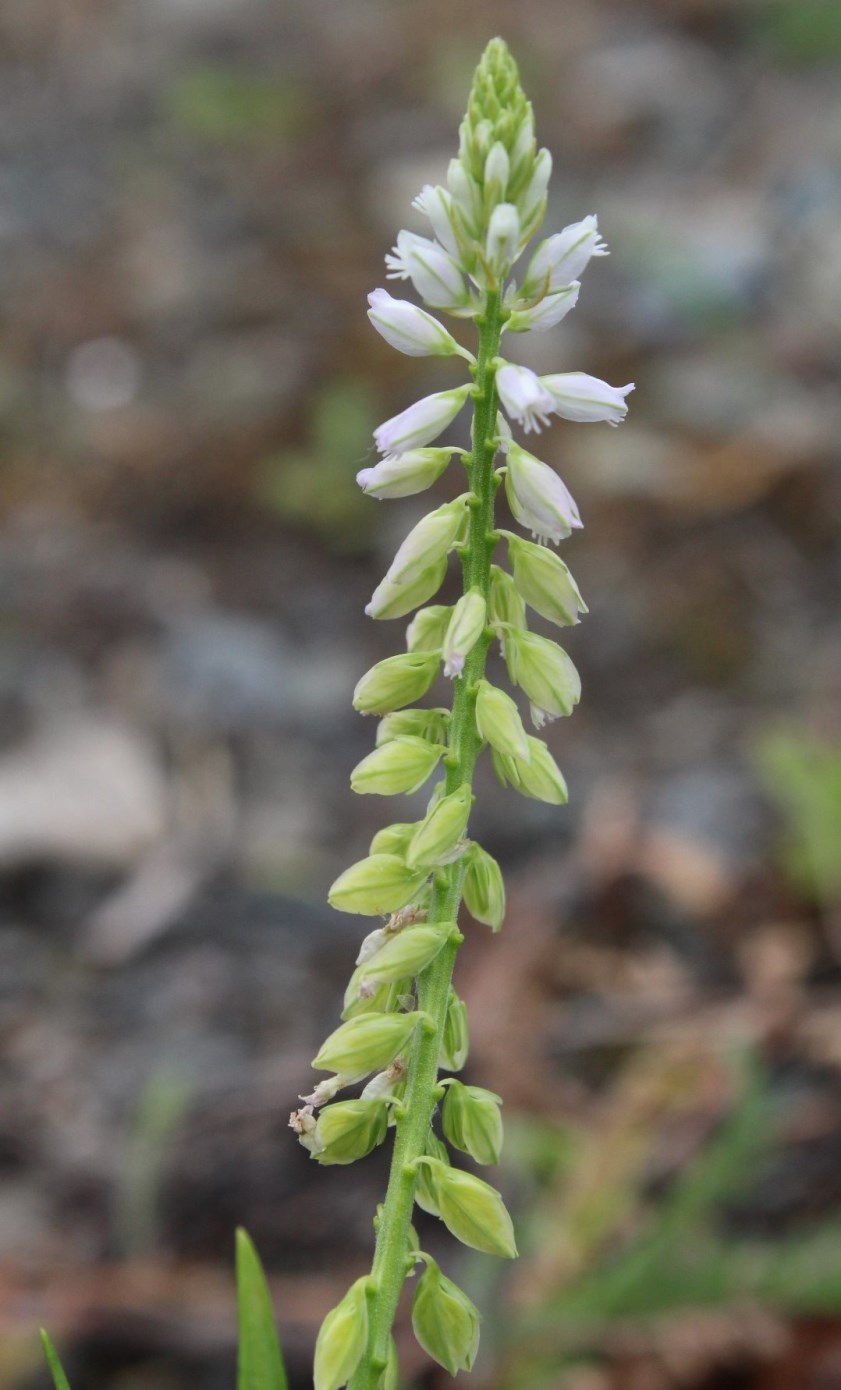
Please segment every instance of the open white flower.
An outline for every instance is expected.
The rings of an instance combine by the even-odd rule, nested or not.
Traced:
[[[609,254],[606,244],[601,240],[596,215],[589,215],[577,223],[571,224],[558,233],[541,242],[536,249],[528,266],[520,293],[524,299],[543,292],[551,293],[579,278],[593,256],[604,256]]]
[[[578,280],[556,292],[545,296],[536,304],[524,310],[515,310],[504,325],[506,331],[522,332],[529,331],[542,332],[558,324],[577,303],[581,286]]]
[[[471,312],[469,296],[460,268],[456,260],[435,241],[403,229],[398,235],[396,246],[385,258],[389,278],[410,279],[419,295],[432,307],[442,308],[458,314]]]
[[[570,535],[572,530],[580,528],[582,523],[576,503],[559,477],[552,469],[512,441],[509,447],[505,480],[506,495],[513,514],[519,523],[529,529],[536,539],[556,543]]]
[[[455,226],[452,194],[442,186],[425,185],[411,205],[428,218],[435,237],[448,253],[457,260],[459,256],[459,246]]]
[[[385,289],[377,288],[368,295],[369,306],[368,317],[378,332],[395,349],[407,355],[416,356],[439,356],[460,355],[473,362],[473,355],[459,345],[448,331],[431,315],[417,306],[405,301],[394,298]]]
[[[626,416],[628,408],[625,398],[634,388],[634,382],[621,387],[613,387],[597,378],[578,372],[541,376],[540,382],[552,401],[551,410],[564,419],[581,423],[605,422],[613,426],[619,425]]]
[[[469,383],[461,387],[432,394],[423,398],[402,412],[386,421],[373,432],[378,450],[384,454],[398,454],[422,447],[434,440],[452,421],[464,405],[472,388]],[[553,408],[549,397],[549,409]]]
[[[504,362],[496,373],[496,387],[503,406],[508,413],[523,426],[526,432],[533,430],[540,432],[541,425],[548,424],[550,415],[554,408],[553,398],[541,383],[541,378],[528,367]]]

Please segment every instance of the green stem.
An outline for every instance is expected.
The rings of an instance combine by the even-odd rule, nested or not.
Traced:
[[[449,943],[419,978],[419,1006],[434,1021],[434,1030],[417,1030],[402,1111],[399,1116],[388,1187],[379,1222],[370,1291],[368,1346],[349,1384],[349,1390],[375,1390],[386,1364],[390,1334],[407,1271],[407,1242],[416,1185],[414,1161],[424,1153],[436,1101],[438,1062],[458,942]],[[498,293],[488,293],[484,316],[478,320],[480,343],[476,375],[471,453],[465,458],[472,490],[480,502],[470,510],[468,539],[462,557],[464,592],[475,587],[488,599],[492,556],[499,537],[494,533],[494,468],[497,403],[492,362],[499,352],[502,312]],[[483,676],[490,637],[483,637],[468,654],[462,676],[456,680],[447,755],[446,794],[471,781],[481,742],[475,724],[476,684]],[[429,917],[431,921],[457,921],[461,901],[462,867],[458,862],[437,871]]]

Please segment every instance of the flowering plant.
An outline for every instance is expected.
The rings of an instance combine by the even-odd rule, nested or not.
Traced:
[[[478,351],[467,350],[433,314],[378,287],[369,296],[369,319],[385,340],[404,355],[460,357],[468,363],[470,381],[425,397],[382,424],[373,434],[381,460],[357,474],[363,492],[377,498],[402,498],[428,489],[456,457],[466,472],[466,491],[431,511],[406,536],[365,610],[373,619],[412,617],[403,653],[389,657],[361,676],[352,698],[356,710],[379,718],[374,750],[351,773],[354,791],[384,795],[415,792],[439,771],[424,817],[378,830],[366,858],[347,869],[332,886],[328,900],[338,911],[387,918],[364,937],[345,995],[342,1023],[323,1043],[312,1066],[327,1073],[289,1119],[302,1144],[319,1164],[350,1164],[395,1134],[388,1190],[378,1214],[372,1271],[356,1280],[321,1326],[315,1351],[314,1390],[397,1390],[398,1366],[392,1327],[403,1284],[419,1265],[411,1318],[419,1345],[452,1374],[472,1367],[479,1343],[479,1312],[420,1245],[411,1221],[415,1204],[436,1216],[467,1246],[506,1258],[517,1255],[512,1221],[495,1187],[451,1163],[450,1148],[484,1165],[498,1162],[504,1138],[499,1095],[456,1079],[468,1055],[468,1014],[452,983],[462,901],[472,918],[498,932],[504,922],[505,892],[498,864],[468,833],[476,759],[487,745],[500,782],[546,803],[565,804],[567,785],[544,741],[526,732],[516,701],[484,675],[489,647],[498,640],[510,680],[527,698],[533,727],[571,713],[580,696],[580,677],[560,645],[528,630],[527,606],[558,627],[573,625],[587,610],[573,577],[549,546],[582,525],[576,504],[558,475],[513,438],[509,421],[537,434],[552,418],[619,425],[632,385],[613,387],[580,371],[542,375],[500,356],[502,335],[547,331],[578,304],[581,276],[591,259],[608,254],[592,215],[539,242],[518,280],[511,272],[543,222],[552,158],[536,146],[532,111],[504,41],[493,39],[478,65],[446,186],[425,187],[413,204],[429,221],[431,237],[402,230],[386,262],[389,278],[406,280],[429,308],[475,324]],[[237,1255],[240,1343],[239,1390],[286,1390],[264,1275],[249,1240],[240,1232]],[[453,606],[430,604],[444,580],[453,551],[460,558],[464,593]],[[472,409],[471,449],[435,443],[469,401]],[[532,541],[495,525],[495,496],[503,480],[509,509]],[[451,706],[421,706],[443,669],[454,685]],[[56,1353],[45,1335],[45,1347],[57,1390],[68,1390]],[[511,572],[495,562],[504,541]],[[335,1098],[362,1081],[358,1098]],[[439,1107],[442,1138],[432,1128]]]

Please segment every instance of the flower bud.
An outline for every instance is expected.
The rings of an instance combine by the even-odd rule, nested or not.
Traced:
[[[314,1390],[340,1390],[352,1377],[364,1353],[368,1338],[368,1304],[366,1294],[370,1276],[363,1276],[352,1284],[341,1301],[324,1319],[317,1338],[314,1365]]]
[[[489,221],[485,247],[486,258],[492,273],[501,279],[505,277],[517,256],[520,237],[520,222],[516,207],[510,203],[500,203],[494,210]]]
[[[336,910],[363,915],[375,915],[397,911],[413,899],[426,881],[426,870],[411,871],[396,854],[376,853],[352,865],[335,880],[328,894],[328,901]]]
[[[398,1390],[399,1382],[399,1361],[397,1349],[394,1338],[390,1336],[386,1364],[376,1384],[375,1390]]]
[[[476,706],[476,724],[480,737],[501,753],[528,760],[527,736],[514,700],[503,691],[482,680],[479,684]]]
[[[440,1213],[431,1184],[431,1176],[429,1168],[425,1165],[419,1165],[416,1171],[415,1201],[420,1208],[432,1216],[440,1217]],[[446,1146],[430,1129],[425,1146],[425,1153],[444,1165],[449,1165],[449,1155]]]
[[[425,602],[437,593],[447,573],[447,557],[443,556],[424,569],[420,569],[405,582],[395,583],[387,573],[376,589],[364,610],[366,615],[377,620],[384,620],[402,617]]]
[[[553,405],[553,399],[541,383],[541,378],[528,367],[501,361],[496,377],[496,386],[503,408],[522,425],[526,432],[533,430],[539,433],[542,425],[548,424]]]
[[[495,771],[503,787],[509,783],[527,797],[556,805],[565,805],[568,800],[568,792],[565,780],[547,747],[541,740],[529,737],[530,758],[528,763],[492,752],[492,758]]]
[[[407,627],[406,634],[407,650],[411,652],[431,652],[440,653],[453,610],[452,606],[444,605],[432,605],[419,611]]]
[[[397,823],[384,827],[375,834],[369,847],[369,856],[384,854],[393,855],[405,859],[406,848],[417,826],[417,822]]]
[[[581,684],[577,670],[568,655],[555,642],[535,634],[517,629],[508,631],[506,639],[506,658],[510,679],[522,688],[531,702],[531,718],[536,727],[541,728],[545,721],[570,714],[580,698]]]
[[[362,992],[364,973],[364,966],[357,966],[349,979],[345,992],[342,1012],[340,1016],[344,1022],[365,1014],[387,1014],[392,1012],[392,1006],[395,1002],[392,996],[392,987],[388,985],[373,987]]]
[[[360,794],[374,794],[389,795],[414,792],[429,778],[443,752],[443,747],[415,737],[407,736],[394,739],[376,748],[359,763],[351,774],[351,789]]]
[[[579,621],[579,615],[588,611],[569,569],[557,555],[543,547],[524,540],[510,533],[505,533],[515,586],[529,605],[543,617],[559,625],[576,625]]]
[[[370,669],[358,682],[353,694],[353,707],[362,714],[385,714],[410,704],[423,696],[433,683],[438,673],[439,661],[436,653],[417,652],[396,655],[383,660]]]
[[[545,210],[547,189],[552,169],[552,158],[548,149],[542,148],[536,156],[528,183],[518,198],[517,203],[523,226],[523,241],[528,240],[534,233],[542,220]]]
[[[503,653],[505,631],[504,624],[518,628],[526,628],[526,613],[525,604],[515,585],[513,578],[499,566],[491,565],[489,603],[489,623],[495,630],[497,636],[503,644]]]
[[[461,387],[428,395],[385,422],[374,431],[375,442],[380,453],[387,455],[403,453],[430,444],[455,418],[465,403],[472,389],[472,385],[468,384]]]
[[[414,449],[400,454],[391,454],[380,460],[375,466],[363,469],[356,476],[356,481],[365,494],[380,499],[395,499],[417,494],[429,488],[445,470],[455,452],[448,448],[431,447]]]
[[[444,1134],[449,1142],[481,1164],[495,1164],[499,1162],[503,1141],[503,1127],[500,1113],[501,1097],[480,1087],[464,1085],[457,1081],[450,1081],[442,1109],[442,1126]]]
[[[375,328],[389,344],[402,353],[415,356],[460,354],[464,351],[446,329],[432,316],[413,304],[396,299],[383,289],[376,289],[368,295],[369,308],[368,316]]]
[[[568,226],[538,245],[529,263],[519,294],[524,298],[551,293],[578,280],[592,257],[609,255],[607,247],[601,240],[596,216],[590,215],[579,222]]]
[[[635,388],[633,383],[617,388],[584,373],[575,372],[551,375],[539,378],[552,403],[551,410],[562,418],[581,423],[604,422],[617,427],[626,416],[628,408],[624,398]]]
[[[449,710],[440,707],[431,709],[416,708],[397,711],[384,716],[377,728],[376,743],[378,747],[398,737],[409,736],[422,738],[431,743],[446,743],[449,720]]]
[[[483,1252],[509,1258],[516,1257],[517,1251],[511,1219],[500,1195],[491,1185],[473,1175],[428,1157],[423,1157],[417,1162],[429,1169],[429,1184],[441,1218],[451,1233],[461,1242]]]
[[[426,570],[446,555],[456,542],[464,523],[466,512],[465,495],[450,503],[446,503],[425,516],[409,533],[400,546],[385,577],[393,584],[409,584],[417,574]]]
[[[454,608],[443,640],[442,655],[444,663],[444,675],[451,678],[461,674],[467,656],[483,633],[486,619],[486,601],[478,589],[472,588],[459,599]]]
[[[561,322],[577,303],[580,291],[580,282],[576,281],[556,292],[546,296],[536,303],[513,311],[505,324],[505,331],[520,332],[543,332]]]
[[[478,1350],[480,1330],[480,1316],[475,1306],[463,1291],[443,1274],[434,1260],[429,1259],[425,1270],[418,1281],[412,1304],[412,1323],[416,1339],[423,1349],[453,1376],[460,1370],[471,1370]]]
[[[407,928],[396,934],[391,935],[377,952],[358,968],[366,983],[390,983],[407,978],[412,979],[422,972],[438,954],[455,928],[454,922],[421,925]]]
[[[485,161],[483,182],[486,205],[492,208],[504,198],[509,179],[510,167],[508,154],[502,143],[498,141],[492,145]]]
[[[578,509],[570,493],[556,473],[530,453],[513,442],[509,447],[505,483],[506,496],[514,518],[540,539],[548,539],[555,543],[570,535],[571,530],[582,526]]]
[[[466,1064],[469,1048],[469,1040],[467,1006],[451,987],[438,1062],[440,1068],[450,1071],[458,1071]]]
[[[320,1146],[313,1155],[319,1163],[326,1165],[346,1165],[366,1156],[385,1139],[388,1126],[387,1106],[384,1101],[376,1099],[357,1099],[333,1103],[321,1112],[316,1129]]]
[[[473,843],[467,853],[463,892],[465,904],[475,920],[491,927],[494,933],[501,928],[505,913],[505,892],[503,879],[498,863],[477,844]]]
[[[514,184],[526,177],[535,157],[534,117],[531,109],[527,108],[519,127],[511,152],[511,175],[510,184]]]
[[[410,1013],[362,1014],[344,1023],[326,1039],[312,1064],[315,1069],[339,1072],[358,1081],[372,1072],[384,1069],[406,1047],[423,1015],[415,1011]]]
[[[473,800],[470,784],[464,784],[454,792],[439,799],[429,813],[416,829],[406,851],[406,864],[410,869],[427,868],[442,862],[451,862],[449,857],[464,835],[467,825]]]
[[[456,219],[468,237],[474,237],[478,234],[482,218],[482,197],[480,188],[459,158],[453,158],[448,165],[447,181],[452,200],[452,206]]]

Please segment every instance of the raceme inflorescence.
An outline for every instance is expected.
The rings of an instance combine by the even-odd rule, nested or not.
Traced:
[[[472,322],[479,337],[475,356],[431,313],[380,288],[369,296],[371,323],[390,345],[409,356],[456,356],[467,362],[468,381],[420,399],[374,431],[380,461],[357,475],[363,491],[375,498],[402,498],[428,489],[455,459],[465,471],[465,491],[431,511],[410,530],[365,611],[375,619],[411,617],[404,652],[381,661],[358,680],[353,701],[358,712],[379,717],[375,749],[353,770],[352,785],[358,793],[414,793],[438,772],[426,813],[419,821],[392,823],[375,834],[368,857],[346,869],[328,897],[338,911],[386,918],[364,938],[344,999],[343,1023],[324,1041],[312,1065],[327,1074],[290,1118],[301,1142],[321,1164],[348,1164],[395,1134],[387,1196],[377,1215],[375,1261],[324,1320],[315,1351],[315,1390],[391,1390],[399,1378],[392,1327],[403,1282],[422,1265],[414,1286],[412,1324],[421,1346],[452,1374],[471,1367],[479,1345],[479,1312],[421,1248],[411,1222],[414,1204],[440,1218],[458,1241],[503,1258],[517,1254],[511,1219],[496,1188],[450,1161],[454,1149],[485,1165],[498,1162],[502,1142],[501,1097],[455,1079],[469,1051],[467,1009],[452,987],[462,899],[473,919],[498,931],[506,909],[503,881],[496,861],[468,835],[476,757],[487,746],[500,782],[552,805],[567,801],[565,781],[544,741],[526,731],[516,701],[484,675],[489,647],[498,640],[510,680],[527,699],[534,728],[572,711],[581,694],[577,670],[561,646],[528,628],[527,607],[557,626],[574,625],[587,610],[568,568],[551,548],[582,524],[576,504],[559,476],[513,437],[511,423],[535,434],[556,415],[571,421],[621,423],[632,386],[614,387],[579,371],[541,375],[500,355],[502,334],[540,333],[559,323],[578,302],[581,275],[592,258],[608,254],[592,215],[539,242],[517,280],[511,271],[543,222],[552,157],[536,147],[532,111],[504,41],[493,39],[478,65],[446,186],[425,187],[413,204],[430,223],[431,237],[402,230],[386,262],[389,280],[407,280],[429,309]],[[472,409],[471,449],[435,443],[468,402]],[[453,606],[433,603],[455,551],[461,563],[463,594]],[[509,510],[533,540],[495,526],[495,495],[503,480]],[[441,675],[453,681],[451,705],[419,705]],[[358,1098],[334,1099],[364,1081]],[[439,1108],[441,1139],[432,1127]]]

